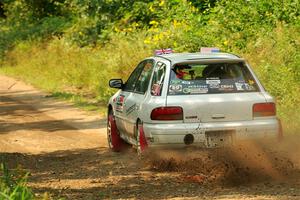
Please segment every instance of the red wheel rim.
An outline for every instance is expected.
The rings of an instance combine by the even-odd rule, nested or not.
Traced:
[[[122,144],[123,142],[118,133],[118,130],[115,122],[114,117],[111,113],[108,117],[107,135],[107,136],[109,147],[110,148],[114,151],[120,151],[122,147]]]

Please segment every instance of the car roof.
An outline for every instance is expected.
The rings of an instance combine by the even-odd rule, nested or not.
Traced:
[[[157,55],[154,57],[159,57],[164,58],[168,60],[173,64],[178,63],[188,62],[208,60],[213,61],[213,60],[218,61],[230,61],[241,61],[245,60],[241,58],[236,55],[228,53],[172,53],[168,54]]]

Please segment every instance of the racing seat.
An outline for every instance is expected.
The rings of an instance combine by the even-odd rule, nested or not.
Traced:
[[[221,79],[226,79],[228,75],[227,76],[227,72],[223,69],[223,66],[216,65],[214,66],[207,66],[202,72],[203,79],[204,78],[210,78],[217,77]]]

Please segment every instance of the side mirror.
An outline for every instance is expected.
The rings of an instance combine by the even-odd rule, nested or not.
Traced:
[[[122,89],[123,87],[123,83],[122,79],[111,79],[109,82],[109,86],[112,88]]]

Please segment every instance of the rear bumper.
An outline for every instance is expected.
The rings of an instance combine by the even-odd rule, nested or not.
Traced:
[[[143,125],[146,138],[149,146],[186,146],[187,137],[188,138],[194,137],[193,138],[192,144],[207,147],[212,147],[220,145],[218,144],[212,144],[212,140],[216,140],[222,146],[226,144],[235,142],[241,140],[253,139],[266,138],[278,138],[280,135],[280,130],[281,126],[279,120],[275,118],[269,118],[265,119],[247,121],[225,122],[201,123],[189,123],[167,124],[152,124],[144,123]],[[221,136],[218,135],[225,135]]]

